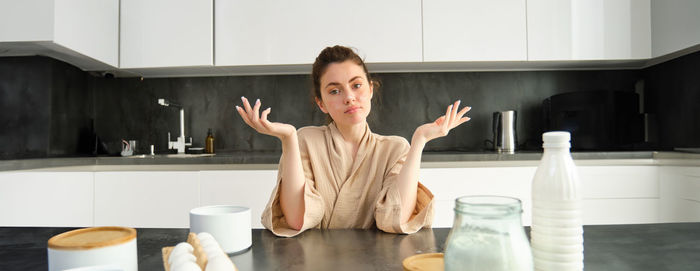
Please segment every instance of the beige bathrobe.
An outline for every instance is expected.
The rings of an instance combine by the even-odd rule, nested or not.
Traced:
[[[386,232],[397,233],[413,233],[424,227],[430,227],[433,215],[433,195],[426,187],[418,182],[417,201],[413,213],[407,223],[400,223],[401,203],[398,187],[398,175],[405,161],[410,145],[404,138],[397,136],[384,136],[372,133],[367,125],[356,155],[356,159],[352,159],[351,153],[346,152],[342,136],[334,123],[324,126],[309,126],[298,130],[299,145],[306,184],[304,190],[305,209],[303,227],[298,231],[290,228],[282,212],[279,199],[279,186],[282,176],[278,173],[277,184],[262,215],[262,224],[276,235],[288,237],[296,235],[310,228],[331,229],[357,228],[364,229],[376,227]],[[280,159],[279,173],[284,166],[284,161]]]

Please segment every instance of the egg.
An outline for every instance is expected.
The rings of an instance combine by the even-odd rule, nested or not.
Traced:
[[[209,260],[205,268],[205,271],[232,271],[236,270],[234,265],[233,264],[227,256],[221,257],[223,256],[218,256],[220,257],[215,257]]]
[[[184,262],[179,262],[175,265],[171,265],[170,270],[171,271],[201,271],[201,268],[195,262],[187,261],[182,261]]]
[[[188,252],[182,252],[178,254],[171,254],[168,260],[168,264],[172,266],[174,263],[185,260],[196,262],[196,256]]]
[[[202,244],[202,245],[210,243],[213,241],[216,242],[216,239],[210,234],[206,232],[202,232],[197,235],[197,236],[200,241]]]
[[[191,253],[194,249],[189,243],[185,242],[181,242],[176,245],[171,252],[171,256],[173,255],[180,254],[184,252]]]
[[[221,248],[217,243],[213,243],[203,246],[204,253],[205,252],[209,258],[216,256],[214,255],[218,255],[222,254],[225,255],[225,254]]]

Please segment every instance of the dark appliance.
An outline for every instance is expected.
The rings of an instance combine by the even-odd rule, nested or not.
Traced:
[[[629,150],[634,148],[634,144],[644,141],[643,115],[639,113],[639,95],[631,91],[581,91],[558,94],[543,100],[544,131],[567,131],[571,133],[572,150],[589,151]]]

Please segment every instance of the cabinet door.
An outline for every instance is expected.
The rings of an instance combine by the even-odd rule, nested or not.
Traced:
[[[55,2],[54,42],[82,54],[110,65],[114,67],[118,67],[119,61],[118,57],[119,35],[119,0],[63,0]]]
[[[421,0],[398,0],[378,1],[362,0],[349,2],[327,1],[322,0],[300,1],[271,0],[267,1],[216,0],[215,17],[216,41],[216,66],[241,65],[301,64],[313,63],[319,52],[327,46],[342,45],[357,48],[361,56],[369,63],[386,62],[421,62]]]
[[[660,166],[661,196],[661,204],[660,202],[661,217],[660,222],[666,223],[681,222],[700,222],[700,167],[678,167]]]
[[[0,226],[33,226],[84,227],[93,225],[93,172],[2,172],[0,176]]]
[[[583,207],[582,216],[584,224],[622,224],[645,223],[658,223],[660,214],[659,203],[659,175],[657,166],[578,166],[583,201]]]
[[[182,228],[189,228],[189,210],[199,206],[199,199],[198,172],[178,171],[174,172],[152,171],[140,171],[136,172],[95,172],[95,226],[105,226],[109,225],[135,227]]]
[[[527,0],[527,36],[528,60],[603,60],[626,59],[643,59],[651,57],[651,39],[650,0]]]
[[[120,68],[140,68],[190,66],[209,66],[213,64],[213,0],[122,0],[120,12]]]
[[[433,227],[452,227],[454,217],[455,199],[461,196],[472,195],[491,195],[515,197],[521,200],[523,209],[522,220],[523,225],[530,225],[531,217],[531,183],[536,167],[494,167],[492,168],[429,168],[421,169],[419,180],[434,194],[434,218]]]
[[[423,27],[424,61],[433,62],[456,61],[489,61],[522,60],[527,60],[526,33],[526,0],[493,0],[489,1],[473,0],[423,0]]]
[[[233,171],[204,171],[200,172],[200,197],[202,206],[211,205],[231,205],[244,206],[251,209],[251,223],[253,228],[263,228],[260,218],[276,183],[277,174],[277,170],[237,170]]]
[[[37,41],[51,41],[53,33],[53,10],[54,0],[25,0],[23,1],[0,1],[0,42],[14,42]]]
[[[668,54],[700,44],[700,9],[700,1],[694,0],[666,0],[662,1],[651,1],[651,17],[652,57],[656,57]]]
[[[84,70],[111,70],[118,66],[119,26],[119,0],[29,0],[27,1],[0,1],[0,56],[46,55],[59,59],[77,66]]]

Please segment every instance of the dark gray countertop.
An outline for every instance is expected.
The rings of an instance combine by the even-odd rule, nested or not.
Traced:
[[[444,251],[444,242],[450,229],[446,228],[424,229],[412,235],[387,234],[376,230],[310,230],[294,238],[277,238],[267,230],[253,229],[253,247],[243,252],[230,257],[240,271],[251,270],[402,270],[401,263],[404,258],[417,254]],[[699,270],[700,264],[700,223],[671,223],[667,224],[605,225],[584,226],[584,262],[586,270]],[[73,228],[6,228],[0,228],[0,270],[46,270],[48,265],[46,248],[49,237]],[[137,237],[139,270],[162,270],[161,247],[174,245],[186,239],[188,229],[138,229]]]
[[[128,166],[151,165],[267,165],[266,168],[275,168],[281,154],[276,152],[230,152],[228,153],[218,153],[214,156],[200,157],[193,156],[177,157],[162,155],[142,155],[131,157],[118,157],[114,156],[96,157],[54,158],[34,159],[0,160],[0,171],[17,170],[26,170],[46,168],[85,166]],[[532,164],[541,159],[542,152],[518,152],[514,154],[500,154],[492,152],[425,152],[422,157],[422,163],[461,162],[515,162],[520,161]],[[573,160],[652,160],[661,153],[649,151],[641,151],[637,152],[576,152],[572,153]],[[678,157],[685,155],[683,159],[700,159],[700,154],[688,155],[672,152],[665,155],[672,157]]]

